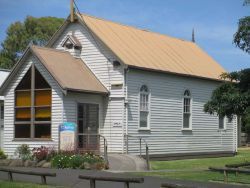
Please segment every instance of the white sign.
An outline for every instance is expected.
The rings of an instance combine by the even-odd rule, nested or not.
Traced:
[[[77,127],[75,123],[69,122],[64,122],[64,123],[60,125],[60,130],[59,128],[60,134],[60,150],[69,150],[67,151],[75,150],[76,144],[76,127]]]

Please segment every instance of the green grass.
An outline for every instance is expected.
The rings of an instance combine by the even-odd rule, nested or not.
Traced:
[[[181,170],[185,169],[185,170],[189,169],[200,170],[207,170],[209,166],[223,167],[225,164],[229,164],[246,162],[246,161],[250,162],[250,150],[239,150],[238,155],[237,155],[233,157],[210,158],[200,159],[189,159],[185,160],[165,161],[153,161],[151,162],[151,166],[153,170],[159,170],[168,169],[168,170],[172,169],[177,170]]]
[[[29,183],[17,182],[16,182],[0,181],[0,188],[56,188],[56,186],[52,186],[42,185]]]
[[[237,156],[231,157],[212,158],[196,159],[179,160],[171,161],[151,161],[152,170],[161,170],[163,171],[150,172],[136,173],[137,175],[148,176],[157,176],[170,178],[175,179],[189,180],[206,182],[210,181],[223,182],[224,178],[223,173],[207,171],[209,166],[218,167],[223,167],[227,164],[232,164],[246,162],[246,161],[250,162],[250,149],[246,150],[240,149]],[[236,177],[235,174],[229,174],[228,181],[229,179],[229,183],[250,184],[250,175],[240,174]]]

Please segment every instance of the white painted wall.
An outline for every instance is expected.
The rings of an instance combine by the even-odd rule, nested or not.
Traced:
[[[210,115],[203,112],[203,105],[208,101],[211,96],[212,92],[219,84],[215,82],[192,78],[183,77],[166,74],[142,71],[130,69],[128,73],[128,99],[129,103],[128,110],[128,134],[136,136],[144,136],[149,144],[150,154],[163,154],[186,153],[205,152],[236,151],[236,123],[235,118],[232,123],[226,123],[226,131],[218,131],[218,117],[214,115]],[[138,130],[139,120],[139,90],[141,85],[146,84],[149,88],[151,97],[150,100],[150,130],[146,131],[142,131]],[[189,89],[191,91],[192,99],[192,131],[183,131],[182,128],[183,94],[185,89]],[[138,153],[139,143],[132,140],[129,144],[129,153]]]
[[[4,150],[7,155],[11,157],[15,157],[14,154],[17,147],[22,144],[28,144],[31,149],[35,147],[39,147],[42,145],[48,147],[52,147],[56,149],[58,148],[58,128],[60,123],[62,123],[63,117],[63,106],[62,93],[58,85],[39,61],[38,59],[30,55],[23,63],[22,66],[7,88],[5,92],[5,99],[4,103],[5,107],[4,120]],[[52,117],[51,121],[52,133],[51,132],[52,140],[50,141],[14,141],[14,116],[15,94],[15,89],[18,84],[29,69],[32,63],[34,63],[36,67],[47,81],[50,85],[52,89]]]
[[[115,56],[105,47],[101,44],[99,40],[93,37],[84,26],[77,23],[71,23],[55,43],[53,47],[58,49],[65,50],[62,46],[62,43],[67,36],[74,34],[79,41],[82,45],[82,49],[80,57],[110,92],[110,96],[105,99],[103,104],[104,108],[104,121],[102,131],[100,128],[100,132],[107,138],[109,146],[110,152],[122,152],[122,139],[124,122],[122,110],[124,107],[124,88],[123,84],[124,78],[123,67],[114,68],[112,64],[113,60],[116,60]],[[123,85],[119,87],[111,87],[111,83],[120,83]],[[73,111],[67,110],[67,113],[73,114]],[[84,95],[83,96],[79,96],[82,100]],[[74,56],[74,52],[70,51]],[[118,124],[120,126],[113,126]]]

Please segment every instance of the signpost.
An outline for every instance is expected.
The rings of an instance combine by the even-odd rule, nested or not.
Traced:
[[[76,146],[76,127],[77,127],[75,123],[71,122],[65,122],[61,124],[60,125],[59,131],[60,141],[60,150],[75,150]]]

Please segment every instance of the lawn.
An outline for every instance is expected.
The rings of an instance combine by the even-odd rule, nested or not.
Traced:
[[[149,172],[139,173],[139,175],[148,176],[157,176],[170,178],[175,179],[191,180],[200,181],[219,181],[219,182],[223,181],[223,174],[215,172],[208,171],[208,166],[218,167],[222,167],[226,164],[230,164],[246,162],[246,161],[250,162],[250,149],[240,149],[237,156],[231,157],[212,158],[196,159],[179,160],[171,161],[151,161],[152,170],[160,170],[156,172]],[[229,174],[229,183],[235,183],[250,184],[250,175],[239,174],[237,177],[233,174]]]
[[[171,170],[169,169],[180,170],[186,169],[200,170],[204,170],[208,169],[209,166],[213,166],[222,167],[226,165],[224,164],[229,164],[245,162],[246,161],[250,162],[250,149],[246,150],[247,149],[240,149],[237,155],[233,157],[210,158],[200,159],[189,159],[185,160],[165,161],[153,161],[151,162],[151,166],[153,170],[161,170],[166,169]]]
[[[56,188],[56,186],[50,186],[35,184],[27,183],[19,182],[15,182],[1,181],[0,179],[0,187],[3,188]]]

